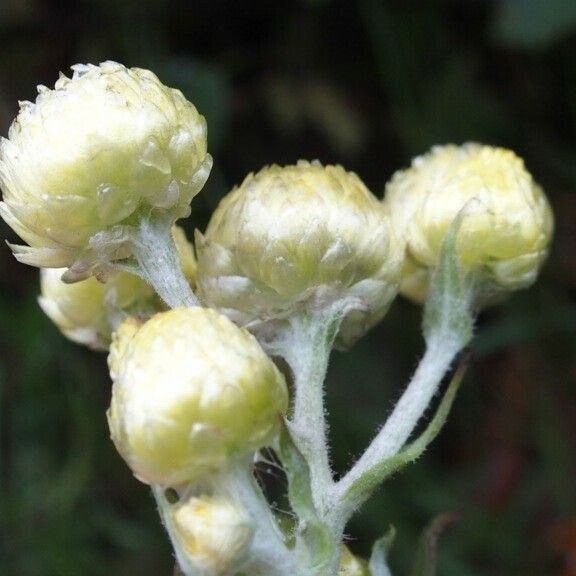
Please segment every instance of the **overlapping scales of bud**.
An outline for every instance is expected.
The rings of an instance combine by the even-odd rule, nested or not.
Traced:
[[[284,378],[251,334],[214,310],[193,307],[176,309],[156,315],[142,326],[134,319],[126,320],[115,335],[109,358],[113,389],[109,420],[112,438],[118,450],[138,478],[145,482],[166,486],[174,486],[198,480],[214,472],[225,468],[237,459],[268,444],[276,434],[280,415],[286,410],[288,398]]]
[[[181,549],[185,552],[187,561],[198,576],[224,576],[238,571],[245,558],[254,535],[254,527],[246,512],[229,500],[218,496],[195,496],[182,503],[175,505],[171,511],[171,520],[175,530],[175,536],[181,544]]]
[[[105,284],[92,277],[70,285],[62,281],[61,277],[65,269],[41,269],[41,295],[38,300],[42,309],[68,339],[96,350],[107,350],[110,344],[112,332],[126,314],[141,316],[148,316],[161,307],[161,303],[153,290],[141,278],[125,272],[121,272],[108,279]]]
[[[529,286],[535,279],[548,251],[553,229],[553,216],[545,195],[527,171],[522,160],[509,150],[471,143],[460,146],[449,145],[434,147],[429,153],[413,160],[411,168],[396,173],[386,187],[385,203],[389,207],[392,224],[406,245],[406,258],[402,274],[401,293],[418,302],[425,301],[432,270],[437,265],[442,244],[447,231],[458,214],[466,207],[466,214],[457,238],[457,250],[463,268],[480,274],[491,290],[515,290]]]
[[[339,337],[340,343],[350,344],[383,316],[396,293],[402,253],[390,230],[387,210],[370,192],[356,175],[338,166],[323,166],[319,163],[300,161],[295,166],[271,166],[249,176],[221,202],[211,219],[204,236],[198,234],[196,241],[199,263],[198,285],[201,296],[207,304],[225,313],[242,325],[253,328],[279,321],[303,307],[323,306],[333,301],[347,298],[349,310],[341,326]]]
[[[76,65],[71,79],[61,75],[53,90],[41,86],[35,103],[24,102],[9,132],[9,137],[0,143],[0,177],[3,194],[0,215],[29,246],[12,246],[15,256],[24,263],[42,267],[74,267],[70,279],[79,280],[93,273],[101,261],[122,258],[131,255],[124,226],[136,223],[141,211],[160,210],[169,212],[173,220],[189,215],[191,198],[201,189],[209,174],[212,161],[207,151],[206,122],[193,105],[185,99],[181,92],[163,85],[152,72],[138,68],[128,69],[114,62],[105,62],[99,65]]]
[[[41,292],[39,303],[42,309],[66,337],[75,342],[97,350],[108,350],[113,332],[128,315],[144,318],[167,308],[151,287],[141,278],[126,272],[119,272],[113,275],[104,284],[94,277],[72,284],[64,282],[61,278],[66,269],[58,268],[46,268],[40,270]],[[192,245],[187,239],[183,230],[175,225],[172,233],[180,258],[181,266],[191,286],[195,286],[196,272],[196,261]]]

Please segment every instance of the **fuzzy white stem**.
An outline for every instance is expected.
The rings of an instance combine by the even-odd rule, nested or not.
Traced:
[[[295,561],[294,556],[286,546],[283,535],[275,520],[272,510],[252,472],[252,465],[242,462],[213,481],[213,484],[217,490],[224,492],[226,496],[239,503],[248,513],[254,522],[255,532],[249,564],[243,570],[248,569],[249,574],[260,574],[274,576],[293,576],[295,572]]]
[[[132,249],[138,264],[136,271],[142,278],[152,286],[160,297],[172,308],[184,306],[198,306],[199,302],[192,290],[182,270],[180,259],[171,232],[173,221],[169,218],[142,217],[132,236]]]
[[[386,422],[365,452],[352,468],[338,483],[335,488],[335,497],[340,498],[366,472],[379,463],[397,454],[407,441],[427,409],[443,378],[462,346],[461,342],[457,339],[443,339],[440,332],[429,340],[426,351],[411,381]]]
[[[331,313],[309,315],[303,312],[290,319],[290,326],[280,346],[280,352],[292,369],[294,377],[294,401],[292,415],[288,423],[294,442],[306,460],[310,469],[312,493],[315,505],[320,515],[324,514],[331,504],[327,498],[334,483],[330,465],[327,438],[327,427],[324,404],[324,383],[332,344],[335,318]]]

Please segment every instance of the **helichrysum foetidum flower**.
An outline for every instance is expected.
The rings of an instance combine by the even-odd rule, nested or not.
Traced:
[[[112,438],[119,452],[142,481],[168,486],[194,481],[225,467],[236,458],[265,446],[275,436],[280,414],[286,410],[287,392],[283,377],[252,335],[235,325],[226,317],[213,310],[193,307],[176,309],[158,314],[140,327],[135,319],[126,320],[115,335],[109,358],[110,372],[114,383],[109,419]]]
[[[18,116],[10,128],[8,139],[2,139],[0,146],[0,177],[4,200],[0,205],[0,214],[29,246],[14,246],[13,250],[20,261],[41,267],[68,267],[80,260],[85,262],[83,270],[95,259],[94,249],[103,250],[102,233],[110,233],[114,239],[110,244],[108,258],[126,257],[128,248],[122,245],[122,225],[136,223],[140,213],[154,209],[169,211],[174,220],[189,214],[191,198],[203,187],[213,162],[207,153],[206,122],[193,105],[185,99],[181,92],[163,85],[152,72],[138,68],[128,69],[114,62],[106,62],[99,65],[76,65],[71,79],[62,75],[52,90],[41,86],[35,103],[23,102]]]
[[[339,566],[338,576],[370,576],[365,561],[353,555],[349,548],[347,546],[343,545],[341,549],[340,565]]]
[[[317,162],[300,161],[296,165],[283,167],[271,166],[248,176],[240,186],[223,199],[211,219],[204,237],[198,233],[196,242],[199,262],[198,285],[203,299],[210,305],[222,311],[241,324],[256,328],[259,323],[283,318],[304,306],[320,306],[335,299],[348,298],[352,308],[341,327],[339,338],[343,344],[353,341],[384,314],[395,294],[402,254],[391,234],[387,210],[371,193],[354,173],[345,171],[341,166],[323,166]]]
[[[60,279],[65,269],[41,269],[41,295],[38,300],[42,309],[68,339],[96,350],[106,350],[109,346],[115,323],[122,319],[125,314],[138,315],[149,315],[156,309],[161,308],[161,303],[153,290],[140,278],[129,273],[121,272],[108,279],[105,285],[95,278],[91,278],[72,284],[65,283]]]
[[[457,252],[464,269],[481,275],[489,290],[515,290],[529,286],[535,279],[548,251],[553,229],[553,216],[545,195],[526,169],[523,161],[510,150],[470,143],[460,146],[450,145],[434,147],[429,153],[413,160],[411,168],[396,173],[386,187],[385,203],[389,206],[392,223],[405,243],[406,255],[400,292],[412,299],[421,302],[425,300],[432,271],[437,264],[442,244],[448,228],[460,212],[467,207],[457,239]]]
[[[246,555],[254,534],[254,528],[247,514],[236,505],[223,497],[213,496],[199,496],[175,505],[171,511],[171,518],[177,537],[189,563],[196,573],[203,576],[221,576],[231,574],[232,569],[238,570]]]
[[[142,279],[126,272],[119,272],[110,277],[105,284],[92,277],[73,284],[65,283],[61,278],[66,269],[60,268],[43,268],[40,272],[41,293],[39,303],[42,309],[68,339],[97,350],[108,350],[113,331],[127,315],[146,317],[165,309],[164,304],[151,287]],[[196,271],[196,261],[192,245],[187,239],[182,229],[175,226],[172,231],[184,273],[192,287],[195,285]]]

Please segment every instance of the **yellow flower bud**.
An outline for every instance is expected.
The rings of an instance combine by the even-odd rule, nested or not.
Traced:
[[[389,206],[392,224],[406,243],[406,259],[402,274],[401,293],[418,302],[425,301],[432,269],[437,265],[442,244],[448,228],[463,208],[468,208],[457,239],[457,250],[463,269],[481,274],[492,290],[515,290],[529,286],[535,279],[547,254],[553,230],[553,215],[545,195],[527,171],[523,161],[510,150],[471,143],[460,146],[451,145],[434,147],[429,153],[413,160],[411,168],[396,173],[386,187],[385,204]]]
[[[287,391],[283,377],[252,335],[214,310],[199,308],[178,308],[155,316],[141,327],[132,319],[123,323],[114,338],[109,359],[110,372],[114,383],[109,419],[112,438],[119,452],[142,481],[167,486],[173,486],[197,480],[230,464],[233,459],[265,446],[275,435],[280,414],[287,408]]]
[[[248,176],[240,186],[223,199],[211,219],[204,238],[199,233],[196,242],[199,263],[198,284],[201,295],[208,304],[224,312],[240,324],[255,327],[259,321],[283,319],[300,307],[323,305],[346,297],[351,301],[350,312],[341,325],[340,341],[349,343],[364,333],[366,329],[382,317],[395,295],[402,255],[398,244],[391,236],[387,210],[370,192],[356,175],[338,166],[324,167],[317,162],[300,161],[296,165],[284,167],[271,166]]]
[[[185,503],[175,505],[171,511],[172,524],[190,565],[195,569],[195,573],[208,576],[223,576],[239,566],[246,555],[254,534],[254,529],[250,520],[246,513],[233,503],[223,498],[215,496],[190,497]]]
[[[97,350],[108,350],[114,328],[128,315],[149,316],[158,311],[165,310],[165,305],[146,282],[138,277],[126,272],[120,272],[110,277],[105,284],[92,277],[73,284],[63,282],[61,278],[66,269],[41,269],[40,274],[41,287],[40,306],[66,337],[75,342]],[[187,240],[184,231],[175,225],[172,230],[184,273],[190,284],[194,287],[196,275],[196,261],[191,243]]]
[[[368,576],[367,566],[365,561],[354,556],[347,546],[343,545],[341,549],[340,565],[339,567],[338,576]]]
[[[183,229],[178,226],[173,226],[172,230],[172,234],[179,257],[182,270],[191,287],[195,287],[197,274],[197,262],[193,246],[191,242],[189,242]]]
[[[93,277],[74,284],[67,284],[60,279],[65,269],[41,269],[41,295],[39,299],[40,306],[66,337],[75,342],[97,350],[106,350],[110,343],[114,320],[122,310],[129,310],[133,314],[149,314],[154,308],[158,309],[160,305],[153,290],[141,279],[128,273],[118,273],[104,284]]]
[[[174,220],[189,214],[191,199],[201,189],[208,176],[212,161],[207,153],[206,122],[180,91],[164,86],[151,71],[135,68],[129,69],[112,61],[98,65],[76,65],[71,79],[61,75],[53,90],[41,86],[35,103],[23,102],[18,116],[10,128],[9,137],[0,143],[0,178],[5,200],[0,205],[0,215],[30,246],[14,246],[14,252],[20,261],[40,267],[68,267],[79,260],[90,262],[91,250],[103,250],[102,234],[110,234],[114,239],[108,248],[110,259],[126,257],[128,248],[122,245],[122,226],[136,223],[140,212],[155,209],[169,211]]]

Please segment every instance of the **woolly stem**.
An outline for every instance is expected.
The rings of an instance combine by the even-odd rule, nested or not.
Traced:
[[[150,284],[166,304],[172,308],[186,306],[198,306],[199,302],[182,270],[180,259],[172,234],[173,219],[166,217],[142,217],[131,236],[132,250],[138,264],[133,271]]]
[[[340,311],[330,309],[324,312],[310,313],[304,311],[294,315],[277,346],[278,353],[284,357],[293,372],[294,380],[294,399],[291,416],[288,421],[288,426],[294,442],[308,463],[310,471],[312,493],[315,506],[321,517],[330,506],[330,502],[326,498],[334,482],[330,465],[327,438],[328,426],[325,418],[324,395],[324,383],[332,344],[339,325]]]
[[[375,466],[397,454],[409,438],[426,411],[441,382],[462,346],[461,342],[457,340],[445,340],[438,337],[430,339],[425,353],[409,384],[386,422],[365,452],[352,468],[336,485],[334,491],[334,496],[339,499],[346,493],[354,483]]]

